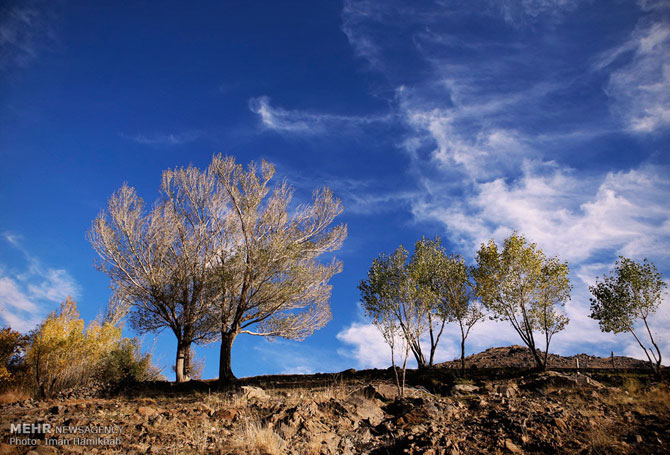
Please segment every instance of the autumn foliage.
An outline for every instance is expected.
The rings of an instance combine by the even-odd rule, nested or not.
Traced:
[[[74,387],[89,386],[94,382],[115,383],[131,380],[146,380],[155,378],[160,375],[156,368],[152,366],[150,355],[142,355],[137,339],[122,338],[121,328],[109,322],[93,321],[86,326],[80,317],[73,299],[68,297],[59,310],[52,313],[32,332],[25,336],[9,328],[0,330],[0,383],[5,389],[11,386],[28,389],[40,397],[49,397],[62,390]]]

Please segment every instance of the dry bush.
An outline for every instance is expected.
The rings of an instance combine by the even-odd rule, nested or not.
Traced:
[[[248,420],[243,422],[241,427],[231,442],[236,450],[240,453],[244,453],[250,455],[278,455],[284,453],[285,441],[276,433],[272,427],[257,420]]]
[[[21,388],[17,387],[12,388],[8,389],[1,394],[0,395],[0,404],[14,403],[15,402],[22,401],[28,399],[31,395]]]

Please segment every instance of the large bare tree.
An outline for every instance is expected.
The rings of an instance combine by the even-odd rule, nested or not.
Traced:
[[[141,332],[156,332],[168,327],[178,339],[175,369],[177,382],[187,381],[190,367],[189,353],[192,343],[207,342],[212,338],[212,316],[206,299],[210,264],[213,260],[218,237],[222,229],[216,190],[216,178],[208,171],[203,172],[193,167],[164,171],[159,199],[150,210],[146,210],[143,201],[132,187],[124,184],[109,200],[107,209],[96,218],[89,233],[89,240],[100,257],[97,266],[109,276],[114,293],[112,301],[116,305],[127,306],[131,309],[130,320],[135,329]]]
[[[340,201],[326,188],[313,192],[313,203],[290,209],[293,191],[284,181],[271,188],[270,182],[275,172],[273,165],[263,161],[259,170],[257,165],[250,163],[246,170],[231,157],[215,156],[209,171],[217,178],[218,190],[221,197],[220,213],[225,220],[225,227],[219,241],[216,258],[210,263],[212,275],[210,291],[218,321],[221,340],[219,376],[221,386],[235,378],[231,366],[231,352],[234,339],[241,333],[272,338],[303,339],[325,325],[331,318],[329,303],[331,287],[328,283],[331,277],[341,270],[341,263],[333,258],[329,264],[318,261],[318,257],[338,249],[348,233],[345,225],[330,226],[334,219],[342,210]]]

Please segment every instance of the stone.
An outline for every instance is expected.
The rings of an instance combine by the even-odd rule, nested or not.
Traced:
[[[140,416],[147,417],[152,416],[157,413],[156,409],[153,408],[148,406],[140,406],[137,411],[137,412]]]
[[[234,422],[238,414],[237,409],[219,409],[213,413],[213,417],[224,422],[229,425]]]
[[[479,387],[469,384],[455,384],[452,389],[452,393],[457,394],[469,394],[476,393],[479,391]]]
[[[241,389],[244,396],[247,400],[253,399],[257,399],[261,400],[269,398],[269,396],[266,391],[259,387],[249,386],[242,386]]]
[[[373,426],[379,425],[384,418],[384,414],[377,400],[372,400],[355,397],[350,397],[342,403],[348,408],[352,409],[354,414],[362,420],[366,420]]]
[[[506,439],[504,444],[506,449],[515,454],[523,454],[523,450],[520,448],[515,444],[513,442],[511,439]]]

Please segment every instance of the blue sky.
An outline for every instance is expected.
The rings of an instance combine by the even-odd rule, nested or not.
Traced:
[[[108,278],[93,268],[95,255],[84,235],[110,195],[126,181],[147,201],[155,200],[162,170],[190,164],[205,168],[215,153],[236,156],[239,162],[266,159],[295,187],[298,200],[308,200],[313,188],[327,184],[342,199],[349,235],[339,255],[345,270],[333,279],[332,322],[302,343],[239,336],[233,350],[233,371],[239,376],[273,373],[327,371],[390,365],[389,354],[380,337],[361,315],[357,287],[374,257],[425,236],[441,235],[450,250],[471,260],[479,244],[493,237],[499,242],[516,228],[546,251],[569,262],[574,289],[566,310],[572,323],[552,341],[552,351],[562,353],[625,354],[641,356],[631,336],[603,334],[588,316],[588,285],[609,269],[618,255],[650,259],[670,277],[670,2],[653,0],[379,1],[196,2],[109,2],[9,0],[0,13],[0,323],[27,331],[71,294],[87,322],[97,315],[109,299]],[[473,330],[468,351],[521,342],[511,328],[488,320]],[[169,375],[176,345],[172,334],[144,335],[144,344]],[[667,297],[653,323],[666,357],[670,356],[670,310]],[[218,366],[218,343],[196,349],[205,363],[204,377],[215,377]],[[438,360],[450,360],[458,355],[458,336],[452,327],[439,347]]]

